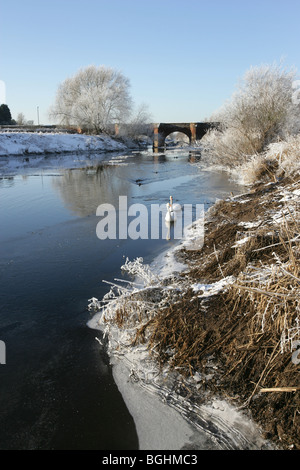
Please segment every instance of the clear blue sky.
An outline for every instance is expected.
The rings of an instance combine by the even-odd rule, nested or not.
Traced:
[[[200,121],[218,109],[232,94],[238,81],[251,66],[282,61],[287,68],[295,66],[300,74],[300,0],[83,0],[0,0],[0,80],[4,81],[6,88],[6,101],[14,119],[20,111],[28,118],[37,122],[37,107],[39,107],[40,124],[49,123],[47,115],[49,108],[54,101],[58,85],[68,77],[74,75],[79,69],[92,64],[109,66],[119,70],[131,81],[131,93],[135,102],[148,104],[155,122]]]

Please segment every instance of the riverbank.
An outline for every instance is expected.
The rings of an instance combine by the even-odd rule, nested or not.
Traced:
[[[127,362],[128,377],[123,371],[119,383],[123,394],[131,396],[133,382],[153,393],[176,410],[197,429],[206,430],[217,448],[250,449],[275,448],[300,449],[299,434],[299,364],[295,359],[294,342],[299,339],[298,295],[299,289],[299,212],[300,182],[297,176],[253,186],[244,195],[217,202],[208,212],[205,219],[205,240],[202,250],[188,250],[184,243],[166,257],[169,264],[169,275],[144,265],[141,260],[125,263],[124,270],[139,280],[140,288],[133,285],[128,288],[113,286],[108,296],[102,301],[91,299],[90,308],[101,311],[93,320],[93,327],[104,329],[108,342],[108,350],[116,371]],[[143,411],[134,400],[128,398],[132,415],[143,421]],[[158,433],[157,423],[152,422],[152,434]],[[203,445],[193,438],[191,446]]]
[[[177,354],[172,366],[181,367],[187,372],[196,370],[207,374],[210,359],[217,364],[216,372],[205,384],[211,393],[221,396],[249,411],[261,428],[265,437],[283,449],[300,449],[300,421],[300,386],[299,343],[300,336],[299,323],[299,221],[300,177],[295,175],[276,182],[254,185],[245,195],[218,202],[209,212],[206,222],[205,244],[200,252],[181,251],[181,255],[189,267],[184,277],[191,285],[177,306],[174,318],[168,320],[167,328],[173,331],[173,326],[189,305],[185,321],[194,327],[189,337],[184,333],[176,339]],[[210,295],[210,287],[227,280],[227,285],[216,294]],[[165,345],[170,341],[168,337],[159,343],[159,357],[165,357]],[[183,337],[189,344],[184,346]]]
[[[113,164],[120,164],[119,156],[122,155],[122,161],[124,164],[124,153],[128,154],[135,149],[135,143],[131,141],[120,141],[106,135],[96,136],[92,136],[81,134],[75,134],[52,132],[10,132],[0,132],[0,174],[7,175],[13,175],[19,172],[27,172],[59,168],[72,169],[98,165],[110,155],[110,159]]]
[[[104,134],[95,136],[94,135],[76,134],[53,132],[0,132],[0,157],[11,156],[27,156],[71,153],[121,151],[126,151],[129,147],[124,143]]]

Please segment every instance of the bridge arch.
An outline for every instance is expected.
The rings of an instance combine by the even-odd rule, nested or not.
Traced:
[[[165,137],[165,145],[167,148],[170,144],[174,143],[178,143],[180,142],[189,145],[191,144],[191,137],[189,134],[189,133],[181,131],[176,131],[169,134]]]

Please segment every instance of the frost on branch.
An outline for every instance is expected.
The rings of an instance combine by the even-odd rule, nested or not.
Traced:
[[[120,352],[123,348],[131,346],[136,339],[138,332],[156,315],[157,311],[169,306],[176,299],[176,295],[180,292],[177,285],[168,285],[156,275],[151,270],[150,266],[143,264],[143,258],[136,258],[133,262],[127,258],[124,265],[121,267],[122,271],[128,274],[134,280],[116,279],[117,283],[102,281],[110,285],[110,289],[101,301],[93,297],[89,301],[88,310],[100,313],[99,326],[110,339],[110,349]]]

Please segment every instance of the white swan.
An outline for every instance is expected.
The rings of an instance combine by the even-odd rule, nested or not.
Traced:
[[[171,195],[170,197],[170,202],[166,204],[167,209],[167,213],[165,217],[165,221],[168,222],[172,222],[176,221],[177,217],[176,215],[176,211],[180,211],[181,209],[181,208],[180,204],[173,204],[173,199]]]

